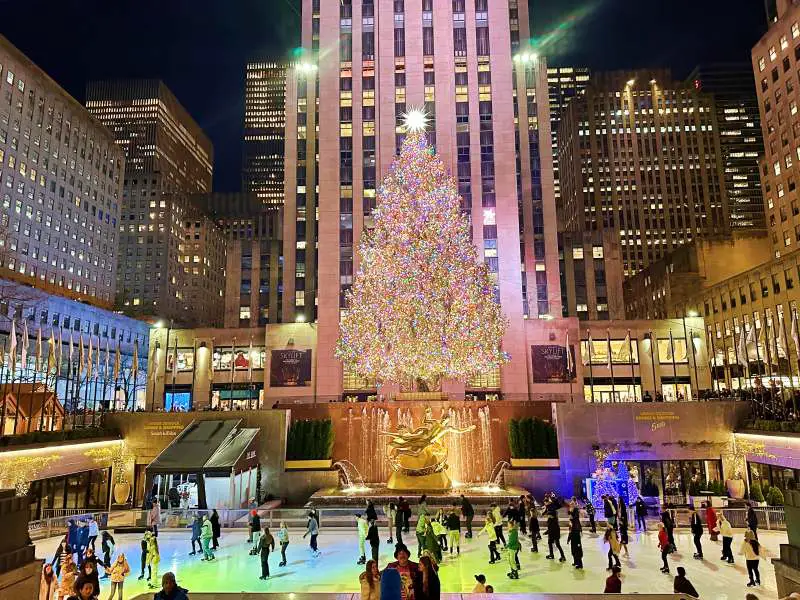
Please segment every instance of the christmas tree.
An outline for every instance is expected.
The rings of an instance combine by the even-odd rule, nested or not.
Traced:
[[[359,248],[360,263],[352,288],[346,295],[347,311],[342,315],[336,354],[350,370],[363,377],[373,377],[382,382],[397,382],[407,388],[416,384],[425,389],[437,389],[442,378],[461,379],[473,374],[491,372],[507,359],[501,349],[501,342],[506,326],[488,271],[471,240],[468,220],[461,212],[457,186],[425,138],[425,116],[414,111],[406,117],[407,136],[379,191],[373,230],[364,233]]]

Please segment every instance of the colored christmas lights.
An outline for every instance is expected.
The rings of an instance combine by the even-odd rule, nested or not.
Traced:
[[[469,222],[461,212],[461,204],[455,183],[428,144],[424,132],[412,128],[404,142],[400,154],[393,164],[379,191],[373,230],[364,232],[359,249],[359,266],[352,289],[346,295],[347,309],[341,319],[341,332],[335,355],[358,376],[403,383],[423,380],[433,388],[443,378],[463,379],[473,374],[491,372],[508,359],[500,347],[507,322],[496,299],[495,288],[471,238]]]

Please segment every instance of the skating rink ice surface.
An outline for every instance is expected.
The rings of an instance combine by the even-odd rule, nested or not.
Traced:
[[[260,558],[249,555],[245,532],[240,530],[224,531],[214,562],[201,562],[201,555],[191,556],[190,531],[165,530],[159,533],[160,555],[159,576],[167,571],[175,572],[179,584],[192,592],[359,592],[358,576],[364,568],[355,564],[359,556],[356,529],[322,528],[318,539],[321,556],[312,557],[302,531],[292,529],[287,553],[288,567],[278,567],[280,552],[270,554],[271,579],[260,581]],[[462,540],[461,556],[451,558],[447,553],[439,571],[442,592],[470,592],[475,585],[474,574],[483,573],[497,593],[527,593],[544,592],[599,593],[603,591],[607,564],[606,551],[600,535],[583,530],[584,568],[581,572],[572,567],[564,527],[561,542],[567,561],[546,560],[547,544],[539,542],[539,554],[530,553],[530,544],[525,536],[520,557],[522,568],[519,580],[511,580],[505,575],[509,571],[505,551],[502,562],[489,566],[486,537]],[[624,593],[672,593],[672,581],[678,566],[685,566],[688,577],[703,599],[741,600],[748,591],[753,591],[761,599],[778,597],[771,560],[761,559],[760,567],[762,586],[748,589],[744,557],[738,554],[743,538],[743,530],[736,530],[733,547],[736,565],[720,561],[721,542],[711,542],[707,535],[703,536],[704,561],[692,559],[694,548],[689,530],[677,530],[676,537],[678,552],[670,556],[671,575],[660,574],[661,561],[655,532],[630,533],[630,557],[621,556]],[[123,587],[126,599],[149,591],[145,581],[137,581],[140,570],[140,535],[118,533],[116,551],[125,553],[132,570]],[[786,532],[759,531],[759,537],[771,558],[779,554],[779,544],[787,542]],[[57,537],[37,542],[37,556],[50,561],[58,542]],[[380,569],[392,560],[393,547],[386,543],[387,529],[381,528]],[[404,539],[415,555],[416,541],[413,530]],[[110,588],[109,580],[101,580],[101,598],[106,598]]]

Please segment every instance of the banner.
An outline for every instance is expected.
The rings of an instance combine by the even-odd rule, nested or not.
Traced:
[[[270,364],[270,387],[302,387],[310,385],[311,375],[311,364],[312,350],[305,350],[287,349],[283,350],[272,350]]]
[[[565,346],[555,345],[535,345],[531,347],[533,383],[568,383],[576,378],[574,347],[570,346],[570,356],[568,360]]]

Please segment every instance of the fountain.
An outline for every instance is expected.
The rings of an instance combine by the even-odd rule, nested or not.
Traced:
[[[506,461],[499,461],[495,466],[489,479],[489,486],[504,487],[505,483],[504,473],[506,469],[511,467],[510,463]]]
[[[348,460],[341,460],[333,463],[332,467],[339,471],[340,484],[343,490],[350,491],[356,491],[369,489],[365,484],[364,480],[356,467]]]

